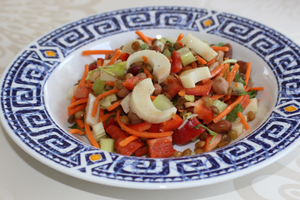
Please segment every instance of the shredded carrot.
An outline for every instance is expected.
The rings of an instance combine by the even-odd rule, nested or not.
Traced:
[[[121,146],[125,146],[131,142],[138,139],[139,137],[132,135],[122,140],[119,144]]]
[[[97,108],[100,100],[105,97],[118,92],[119,90],[116,88],[113,89],[108,91],[101,94],[97,96],[94,103],[92,113],[92,115],[94,118],[97,112]]]
[[[84,84],[86,83],[86,78],[88,74],[89,70],[89,66],[87,63],[85,66],[85,70],[81,80],[78,85],[78,87],[80,87]]]
[[[80,119],[75,119],[75,123],[77,124],[80,129],[84,129],[84,124],[82,120]]]
[[[150,97],[151,99],[152,102],[157,96],[152,96],[152,94]]]
[[[218,115],[215,117],[214,117],[213,121],[216,123],[224,117],[229,113],[230,113],[235,106],[239,103],[240,103],[243,98],[243,96],[238,96],[238,98],[231,104],[226,108]]]
[[[122,53],[122,51],[121,50],[117,50],[116,52],[107,64],[108,65],[114,64],[118,58],[119,58]]]
[[[97,147],[95,148],[100,148],[99,145],[95,139],[91,131],[90,127],[86,122],[86,120],[84,120],[85,122],[84,121],[86,135],[90,142],[91,142],[92,146]],[[86,116],[85,117],[86,119]]]
[[[147,36],[144,35],[144,33],[138,30],[138,31],[135,32],[144,42],[150,45],[152,45],[152,43]]]
[[[88,101],[88,98],[82,98],[84,99],[80,99],[72,103],[70,103],[68,107],[73,107],[80,104],[85,103]]]
[[[86,50],[82,52],[82,55],[88,55],[103,54],[107,54],[114,53],[114,50]]]
[[[248,91],[255,90],[255,91],[259,91],[264,90],[264,87],[252,87],[251,89],[250,87]]]
[[[192,62],[191,64],[193,68],[197,68],[197,63],[196,62]]]
[[[107,120],[113,113],[113,112],[109,113],[108,113],[104,115],[101,117],[100,116],[100,121],[103,122]]]
[[[207,61],[201,57],[197,55],[197,56],[194,57],[197,59],[198,63],[203,65],[207,64]]]
[[[100,118],[104,116],[104,109],[100,108],[99,117]]]
[[[178,94],[180,96],[184,96],[185,94],[185,89],[183,89],[179,91]]]
[[[233,86],[237,88],[239,84],[238,83],[234,83],[236,84]]]
[[[180,42],[180,40],[185,36],[181,33],[180,33],[176,41],[176,42]]]
[[[98,58],[97,61],[97,66],[103,66],[104,63],[104,59],[102,58]]]
[[[68,116],[72,115],[71,114],[71,110],[75,108],[73,107],[68,107]],[[73,94],[72,100],[71,98],[70,104],[76,101],[76,98]]]
[[[243,114],[239,111],[237,114],[237,115],[241,120],[241,122],[244,126],[246,130],[249,130],[249,125],[246,120]]]
[[[110,86],[114,87],[115,86],[115,82],[113,81],[105,81],[104,84]]]
[[[175,72],[174,74],[171,74],[176,77],[179,82],[181,83],[181,79],[180,78]]]
[[[121,122],[120,118],[121,110],[118,110],[117,113],[117,121],[120,127],[126,132],[130,134],[138,137],[151,138],[157,138],[170,136],[174,133],[172,131],[164,132],[156,132],[158,133],[150,132],[143,132],[134,130],[128,127],[124,124]]]
[[[106,109],[109,111],[112,111],[113,110],[119,106],[120,106],[121,103],[123,99],[122,99],[120,100],[119,100],[114,103],[110,106],[109,105]]]
[[[223,77],[226,72],[229,68],[229,64],[227,62],[224,66],[224,67],[220,72],[218,76]]]
[[[229,51],[229,48],[225,46],[221,47],[217,46],[211,46],[211,48],[215,51]]]
[[[223,101],[226,101],[230,99],[231,98],[231,94],[227,94],[229,95],[225,95],[223,99]]]
[[[214,95],[210,98],[214,101],[223,97],[225,95],[221,94],[216,94]]]
[[[150,37],[146,37],[152,42],[154,38]]]
[[[85,133],[85,132],[78,129],[71,129],[70,128],[69,133],[74,134],[75,133],[80,135],[84,135]]]
[[[251,87],[252,87],[253,83],[252,81],[249,86],[248,86],[244,89],[247,93]]]
[[[238,64],[235,64],[232,68],[230,72],[231,73],[227,73],[226,80],[227,81],[229,86],[230,86],[235,77],[237,72],[238,72],[239,66]]]
[[[214,63],[215,62],[215,58],[214,58],[208,62],[207,63],[206,65],[208,66]]]
[[[93,84],[94,83],[85,83],[87,84],[83,84],[80,86],[84,86],[90,89],[91,91]],[[90,80],[89,79],[89,81],[90,81]]]
[[[167,57],[170,62],[171,64],[172,62],[172,58],[171,57]]]
[[[204,83],[216,76],[221,72],[224,67],[224,64],[223,63],[221,64],[216,68],[212,71],[210,72],[211,76],[212,77],[202,80],[203,84]]]
[[[142,66],[144,70],[144,72],[147,76],[147,78],[149,78],[153,79],[153,77],[151,73],[149,71],[145,66]]]
[[[142,60],[143,59],[145,64],[148,64],[148,60],[146,56],[142,56]]]
[[[76,107],[74,107],[74,108],[70,110],[70,115],[74,114],[83,109],[85,109],[85,108],[87,104],[85,103],[83,104],[81,104]]]
[[[247,86],[248,83],[251,71],[251,64],[249,61],[247,64],[247,68],[245,76],[246,76],[245,82]]]

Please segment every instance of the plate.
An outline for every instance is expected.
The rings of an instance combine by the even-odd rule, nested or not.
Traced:
[[[299,134],[299,108],[300,104],[299,83],[300,50],[298,46],[283,35],[266,26],[251,20],[232,14],[199,8],[168,6],[123,9],[94,15],[65,25],[52,31],[31,43],[18,54],[8,67],[1,78],[1,121],[6,131],[19,146],[29,154],[46,165],[69,175],[92,182],[118,187],[144,189],[166,189],[183,188],[207,185],[229,180],[252,172],[268,165],[288,153],[295,147],[300,144]],[[94,58],[87,56],[80,56],[83,49],[114,49],[137,37],[134,32],[141,29],[147,36],[154,37],[159,35],[167,37],[176,37],[180,33],[186,34],[191,33],[202,40],[212,43],[223,42],[232,44],[234,52],[234,58],[251,62],[253,67],[252,75],[255,86],[264,86],[264,91],[259,93],[260,105],[260,110],[255,120],[250,123],[251,132],[246,132],[238,140],[227,146],[211,152],[185,157],[160,159],[129,157],[103,151],[86,144],[68,134],[67,113],[68,102],[65,98],[67,91],[82,76],[84,64],[91,62]]]

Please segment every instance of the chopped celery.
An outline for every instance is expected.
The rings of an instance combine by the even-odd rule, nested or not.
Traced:
[[[184,95],[184,97],[187,101],[194,102],[195,98],[194,95]]]
[[[183,115],[183,120],[187,119],[192,113],[190,112],[188,112]]]
[[[117,100],[117,96],[114,94],[112,94],[100,100],[100,104],[102,108],[106,109],[108,107],[112,105],[112,102]]]
[[[157,96],[153,101],[154,106],[159,110],[163,111],[166,110],[170,109],[170,108],[174,107],[171,101],[164,95],[161,94]]]
[[[171,57],[171,51],[170,53],[169,49],[165,49],[163,52],[163,54],[167,57]]]
[[[224,109],[228,107],[228,105],[227,104],[219,100],[215,100],[214,102],[213,100],[213,106],[216,106],[221,113],[223,110],[226,110]]]
[[[238,82],[235,82],[233,81],[230,86],[230,87],[234,93],[235,92],[240,93],[244,91],[244,87],[242,83]]]
[[[146,50],[144,49],[149,49],[149,46],[145,43],[144,43],[140,45],[140,49]]]
[[[182,64],[185,66],[191,63],[196,61],[196,59],[194,55],[193,55],[191,51],[188,51],[188,52],[182,55],[181,56]]]
[[[119,77],[123,75],[126,68],[126,63],[127,63],[125,60],[124,62],[112,64],[113,65],[108,65],[104,67],[99,66],[99,68],[106,72],[107,73],[115,77]]]
[[[100,148],[105,151],[112,152],[114,152],[114,146],[115,140],[111,138],[100,138]]]
[[[178,49],[177,52],[181,54],[179,55],[182,55],[190,51],[190,50],[186,45],[185,47]]]
[[[93,135],[96,141],[98,142],[101,140],[99,139],[106,136],[106,135],[103,124],[104,123],[100,122],[92,126],[93,130]]]
[[[166,38],[162,37],[159,39],[158,39],[160,42],[165,43],[168,41]]]
[[[106,91],[105,88],[105,86],[104,81],[100,80],[100,77],[96,79],[92,87],[92,90],[96,93],[94,94],[98,95]]]
[[[227,63],[236,63],[238,61],[234,59],[228,59],[223,62],[224,64]]]

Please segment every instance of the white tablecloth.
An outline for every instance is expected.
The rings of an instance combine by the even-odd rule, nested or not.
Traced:
[[[208,199],[212,200],[219,199],[273,199],[300,199],[300,145],[287,155],[270,165],[260,170],[245,176],[213,185],[186,189],[150,191],[118,188],[87,182],[58,172],[34,159],[17,146],[10,138],[4,129],[0,125],[0,200],[9,200],[14,199],[19,200],[76,199],[102,200],[107,199],[152,199]],[[158,0],[145,1],[129,0],[125,1],[111,0],[38,0],[0,0],[0,74],[2,75],[4,70],[18,52],[30,42],[44,34],[64,24],[92,14],[128,7],[135,7],[157,5],[176,5],[200,7],[223,11],[249,18],[262,23],[284,34],[299,45],[300,41],[300,0],[249,0],[245,1],[229,0],[168,0],[164,1]]]

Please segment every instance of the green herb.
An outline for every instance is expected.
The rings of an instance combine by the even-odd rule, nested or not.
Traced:
[[[143,43],[140,47],[140,49],[146,50],[144,49],[149,49],[149,46],[145,43]]]
[[[171,53],[174,49],[174,46],[172,42],[168,41],[165,42],[170,44],[169,50],[170,50]]]
[[[224,46],[224,43],[219,43],[214,45],[215,46],[219,46],[220,47]]]
[[[242,77],[237,73],[236,72],[235,80],[236,82],[240,82],[241,83],[245,86],[246,84]]]
[[[257,93],[257,91],[253,90],[252,90],[248,92],[248,94],[250,98],[251,100],[251,98],[255,98]]]
[[[140,73],[144,72],[144,69],[141,69],[137,72]]]
[[[213,137],[209,143],[210,145],[213,140],[217,135],[217,133],[209,129],[203,125],[199,123],[199,124],[194,127],[193,128],[198,130],[199,128],[200,127],[201,127],[208,131],[210,135],[214,136]]]
[[[237,104],[229,114],[227,114],[226,119],[232,122],[234,122],[237,118],[238,117],[237,114],[239,111],[242,112],[243,112],[243,108],[242,108],[241,104]]]

